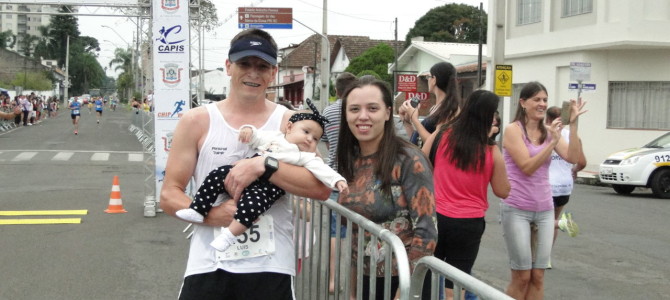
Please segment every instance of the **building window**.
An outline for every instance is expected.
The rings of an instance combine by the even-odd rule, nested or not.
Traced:
[[[542,21],[541,12],[542,14],[542,0],[518,0],[517,21],[517,25],[522,25],[540,22]]]
[[[568,17],[582,14],[591,13],[593,9],[593,0],[563,0],[562,7],[562,17]]]
[[[13,6],[11,5],[6,5],[6,9],[11,10],[13,9]]]
[[[607,123],[607,128],[636,129],[659,129],[666,130],[670,129],[670,101],[666,100],[670,98],[670,81],[648,81],[634,82],[609,82],[608,116]]]

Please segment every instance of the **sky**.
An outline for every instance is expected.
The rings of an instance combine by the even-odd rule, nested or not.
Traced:
[[[450,3],[462,3],[478,7],[481,2],[487,12],[489,0],[462,0],[458,1],[426,0],[397,1],[377,0],[339,0],[327,2],[327,34],[339,35],[368,36],[373,39],[394,40],[394,19],[398,17],[398,40],[404,40],[406,35],[418,19],[431,9]],[[240,31],[238,27],[237,12],[238,7],[264,7],[293,8],[293,18],[322,33],[323,17],[323,1],[313,0],[212,0],[217,9],[220,26],[210,32],[205,32],[205,51],[204,55],[205,69],[212,69],[224,67],[231,38]],[[101,50],[99,54],[99,61],[104,68],[113,57],[114,49],[133,43],[134,21],[124,17],[82,16],[79,19],[79,28],[82,35],[97,38],[101,44]],[[275,39],[280,49],[291,44],[298,44],[315,32],[294,21],[292,29],[273,29],[267,30]],[[104,14],[106,9],[99,7],[82,7],[79,12],[86,13]],[[110,69],[107,75],[117,77]]]

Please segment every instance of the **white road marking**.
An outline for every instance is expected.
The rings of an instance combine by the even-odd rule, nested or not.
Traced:
[[[91,159],[89,160],[96,161],[105,161],[109,160],[110,153],[94,153],[91,157]]]
[[[50,160],[55,161],[68,161],[74,154],[74,152],[59,152]]]
[[[12,161],[27,161],[33,158],[37,153],[38,152],[22,152],[14,158],[13,157]]]
[[[143,161],[144,157],[142,153],[128,153],[128,161]]]

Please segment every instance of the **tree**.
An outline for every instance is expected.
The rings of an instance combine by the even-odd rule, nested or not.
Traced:
[[[33,55],[33,48],[39,39],[38,37],[30,34],[24,33],[21,36],[18,41],[19,47],[23,52],[23,55],[27,57],[32,57]]]
[[[125,95],[130,96],[130,91],[134,84],[134,77],[132,73],[132,49],[117,48],[115,51],[115,56],[109,63],[109,67],[112,68],[116,72],[121,71],[116,82],[119,95]]]
[[[16,42],[16,38],[13,34],[11,30],[6,30],[8,31],[0,32],[0,49],[12,48],[15,44]]]
[[[487,19],[487,13],[481,10],[481,25],[480,22],[480,13],[479,8],[465,4],[459,4],[451,3],[443,6],[434,8],[430,10],[423,16],[415,22],[415,26],[409,31],[405,39],[405,47],[409,46],[413,37],[423,36],[425,41],[440,42],[469,43],[479,43],[479,29],[482,28],[482,42],[486,41]]]
[[[345,72],[350,72],[353,74],[360,74],[365,71],[370,71],[378,75],[379,78],[391,84],[393,78],[388,72],[388,64],[394,62],[394,50],[388,45],[384,43],[381,43],[376,46],[369,49],[359,56],[351,60],[350,64],[345,70]]]
[[[47,26],[39,26],[38,28],[40,35],[38,42],[35,46],[34,55],[36,57],[42,57],[46,59],[52,59],[56,58],[56,56],[58,45],[58,40],[55,39],[51,31],[52,31],[51,27]]]
[[[12,86],[22,86],[26,90],[31,90],[44,91],[52,89],[52,81],[49,77],[46,72],[19,72],[15,74],[15,77],[10,84]]]
[[[73,93],[78,94],[88,93],[90,88],[101,88],[105,74],[105,73],[94,55],[90,53],[82,53],[76,60],[72,60],[70,66],[71,72],[72,86],[71,88]]]

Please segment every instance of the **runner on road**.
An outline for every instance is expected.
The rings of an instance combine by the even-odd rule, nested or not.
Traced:
[[[102,117],[103,107],[103,102],[98,96],[95,101],[95,107],[97,118],[97,124],[100,124],[100,118]]]
[[[74,126],[74,134],[77,135],[78,133],[78,125],[80,117],[80,115],[81,103],[75,98],[70,104],[69,109],[71,110],[71,114],[72,122]]]

